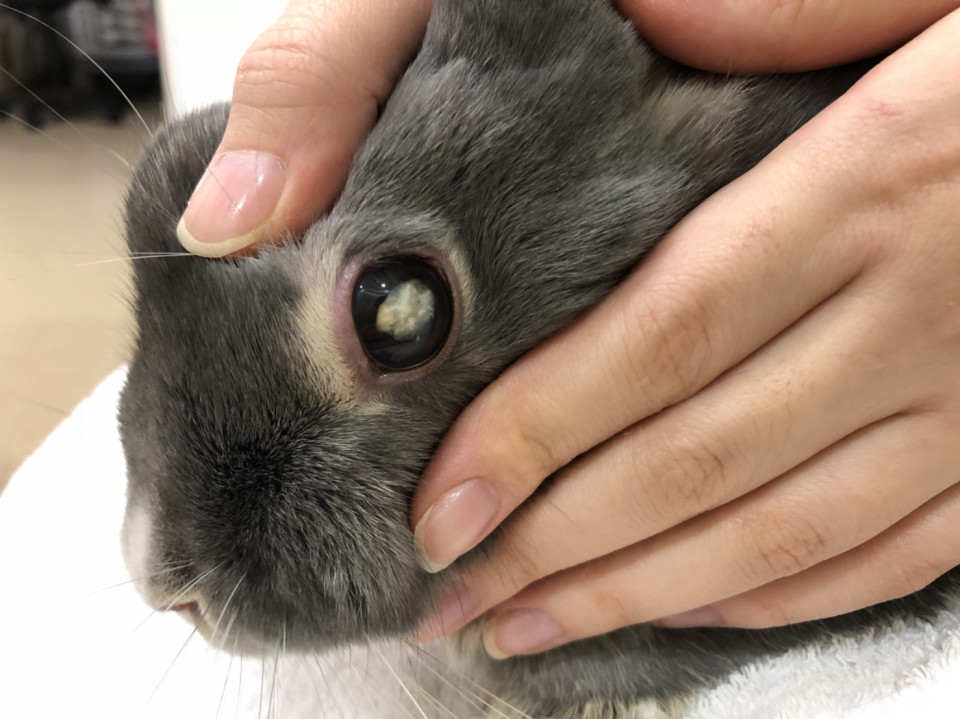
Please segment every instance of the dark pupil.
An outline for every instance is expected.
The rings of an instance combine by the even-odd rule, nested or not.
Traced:
[[[355,285],[352,304],[353,320],[360,343],[368,357],[378,368],[388,371],[400,371],[414,368],[428,362],[440,351],[449,333],[452,317],[452,299],[445,281],[435,268],[418,258],[405,257],[385,260],[364,270]]]

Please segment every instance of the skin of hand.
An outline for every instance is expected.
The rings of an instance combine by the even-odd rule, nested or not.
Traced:
[[[637,622],[658,620],[665,626],[716,625],[762,627],[838,614],[916,590],[960,561],[960,453],[956,440],[960,426],[960,230],[960,139],[953,130],[960,106],[960,12],[948,15],[960,2],[886,0],[731,3],[616,0],[615,4],[657,48],[688,64],[725,72],[795,70],[833,64],[895,46],[929,26],[747,175],[717,194],[674,229],[645,264],[594,311],[511,367],[469,406],[445,438],[414,500],[411,519],[427,566],[444,567],[511,516],[492,559],[465,576],[419,633],[422,640],[454,630],[486,611],[485,642],[492,656],[530,653]],[[292,0],[284,16],[249,50],[241,64],[225,137],[178,230],[185,248],[213,258],[297,234],[334,202],[353,153],[421,40],[430,8],[430,0]],[[553,474],[549,488],[530,497]]]
[[[914,592],[960,562],[960,137],[954,129],[960,105],[960,11],[952,12],[901,48],[745,176],[710,198],[669,233],[646,262],[594,311],[514,364],[464,411],[438,449],[413,502],[412,517],[426,565],[438,570],[470,548],[511,515],[491,556],[461,579],[420,632],[420,641],[445,633],[486,612],[483,641],[494,658],[536,652],[635,623],[655,621],[666,627],[717,625],[758,628],[835,615]],[[875,7],[861,2],[860,13],[875,19]],[[852,20],[846,32],[862,32]]]

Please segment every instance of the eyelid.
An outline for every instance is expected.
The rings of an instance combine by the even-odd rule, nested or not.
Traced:
[[[442,366],[450,354],[456,342],[462,323],[463,300],[459,284],[452,265],[442,253],[430,246],[418,246],[398,252],[396,247],[384,247],[382,252],[359,255],[346,261],[339,275],[333,298],[334,331],[338,347],[346,363],[353,371],[357,390],[378,392],[390,386],[415,382]],[[353,290],[360,275],[368,268],[380,262],[402,257],[414,257],[434,268],[445,283],[450,296],[452,321],[443,345],[436,355],[424,364],[407,370],[385,371],[375,365],[366,354],[355,331],[352,313]]]

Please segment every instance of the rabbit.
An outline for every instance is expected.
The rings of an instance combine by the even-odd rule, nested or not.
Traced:
[[[429,614],[443,588],[489,551],[497,533],[442,573],[430,574],[419,564],[409,523],[410,499],[434,448],[461,409],[515,359],[580,316],[608,293],[683,216],[714,191],[746,171],[872,67],[870,61],[828,71],[745,79],[693,71],[655,54],[605,0],[436,0],[422,49],[397,86],[357,156],[337,204],[303,234],[249,256],[219,260],[180,255],[134,265],[136,341],[118,416],[128,470],[128,500],[123,531],[124,557],[148,604],[185,614],[207,639],[241,652],[314,651],[411,634]],[[957,584],[956,571],[915,596],[835,619],[771,630],[629,628],[536,655],[495,662],[483,652],[476,625],[447,640],[455,661],[474,679],[530,717],[682,716],[688,698],[754,660],[839,633],[863,632],[903,616],[928,616]],[[222,135],[229,108],[221,104],[173,123],[160,132],[138,166],[126,202],[126,236],[131,253],[177,253],[176,223]]]

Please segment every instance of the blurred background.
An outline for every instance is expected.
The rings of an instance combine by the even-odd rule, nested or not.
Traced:
[[[0,0],[0,400],[0,489],[26,457],[108,373],[122,364],[130,343],[128,263],[123,257],[122,201],[130,168],[150,134],[107,75],[128,95],[150,129],[162,122],[156,23],[152,0]]]
[[[104,377],[124,363],[131,345],[132,328],[129,312],[129,261],[124,257],[122,203],[131,168],[151,134],[165,119],[230,97],[236,67],[244,50],[283,10],[286,0],[0,0],[0,489],[17,467]]]

